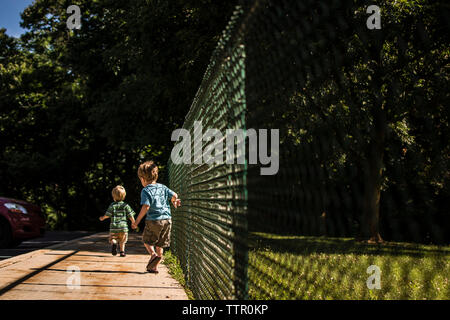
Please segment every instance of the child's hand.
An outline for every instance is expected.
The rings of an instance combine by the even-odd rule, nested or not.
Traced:
[[[132,229],[137,229],[137,224],[136,223],[132,223],[131,225]]]
[[[100,218],[99,216],[99,220],[102,221],[104,220],[102,215]]]
[[[181,206],[181,199],[178,199],[174,201],[173,204],[176,209],[178,207]]]

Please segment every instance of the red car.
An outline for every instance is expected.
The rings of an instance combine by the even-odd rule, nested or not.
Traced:
[[[5,248],[12,247],[19,244],[24,240],[38,237],[43,235],[45,231],[45,218],[39,206],[24,201],[7,198],[0,198],[0,248]]]

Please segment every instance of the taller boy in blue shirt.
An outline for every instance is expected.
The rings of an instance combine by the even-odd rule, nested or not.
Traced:
[[[156,182],[158,178],[158,166],[152,161],[147,161],[138,167],[138,176],[143,187],[141,194],[141,202],[142,208],[132,228],[136,228],[140,221],[146,216],[145,223],[145,227],[142,238],[144,245],[151,256],[147,267],[147,271],[153,273],[158,273],[157,267],[161,260],[163,253],[163,248],[170,247],[171,215],[170,204],[169,199],[176,208],[181,205],[181,201],[176,193],[164,185]]]

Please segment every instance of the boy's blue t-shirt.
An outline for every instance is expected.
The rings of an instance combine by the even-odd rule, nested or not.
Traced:
[[[146,215],[146,220],[156,220],[171,219],[170,200],[175,193],[166,186],[162,184],[156,183],[154,184],[150,184],[143,188],[141,192],[141,205],[149,205],[150,207]]]

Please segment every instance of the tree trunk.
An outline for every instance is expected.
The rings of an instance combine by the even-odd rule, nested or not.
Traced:
[[[364,238],[369,238],[369,243],[379,243],[383,242],[379,230],[380,203],[382,182],[384,148],[385,144],[387,124],[384,107],[380,107],[375,109],[373,114],[374,124],[374,128],[372,137],[369,148],[365,178],[365,184],[363,204],[363,218],[362,229]]]
[[[364,233],[365,237],[369,237],[369,242],[373,243],[376,242],[383,242],[379,232],[379,221],[380,201],[381,185],[382,169],[378,167],[375,163],[371,163],[369,170],[369,176],[366,183],[366,187],[364,197],[364,215],[365,213],[364,224],[365,231]]]

